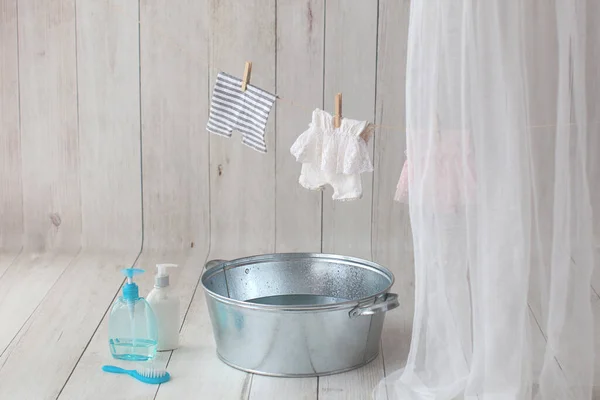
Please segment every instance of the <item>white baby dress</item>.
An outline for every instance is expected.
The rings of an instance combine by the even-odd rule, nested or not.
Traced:
[[[292,154],[302,165],[299,183],[304,187],[311,190],[322,190],[327,183],[335,190],[332,197],[335,200],[353,200],[362,198],[362,190],[361,173],[373,171],[367,143],[373,131],[374,126],[365,121],[352,120],[345,118],[341,121],[340,128],[334,128],[334,116],[322,110],[316,109],[313,113],[311,122],[308,129],[300,135],[290,149]]]

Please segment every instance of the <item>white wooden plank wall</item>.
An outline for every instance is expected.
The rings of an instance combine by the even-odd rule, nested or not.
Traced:
[[[275,175],[276,183],[275,211],[276,215],[276,230],[275,243],[277,252],[321,252],[322,193],[306,190],[298,184],[299,173],[298,164],[289,150],[298,136],[308,128],[314,108],[323,108],[323,87],[325,8],[325,2],[318,0],[277,0],[277,91],[284,98],[277,102],[276,113],[277,128],[275,149],[276,155]]]
[[[78,123],[75,6],[74,0],[43,0],[19,4],[18,21],[20,109],[20,129],[22,169],[24,246],[40,252],[49,249],[71,249],[79,247],[81,240],[81,211],[80,166]]]
[[[210,148],[211,257],[227,258],[256,253],[274,252],[275,248],[275,184],[276,114],[272,112],[267,126],[266,139],[268,150],[266,155],[252,150],[241,143],[241,135],[235,132],[230,139],[212,134],[209,139]],[[275,0],[254,0],[241,7],[236,0],[211,0],[209,13],[210,47],[210,78],[211,84],[220,70],[239,76],[243,73],[245,59],[253,62],[251,83],[272,93],[276,92],[275,38],[276,4]]]
[[[413,300],[412,245],[407,206],[392,201],[404,158],[405,138],[403,129],[378,129],[370,143],[375,173],[363,175],[363,200],[345,203],[331,201],[332,189],[320,193],[305,190],[297,183],[300,167],[288,151],[293,141],[307,128],[315,107],[332,112],[334,94],[342,91],[345,117],[404,127],[404,89],[409,0],[250,0],[242,2],[231,0],[0,0],[0,322],[0,398],[36,399],[127,398],[145,399],[204,398],[301,399],[369,399],[374,385],[386,374],[399,368],[406,358],[411,332]],[[275,251],[326,251],[372,259],[393,269],[402,307],[388,314],[382,342],[383,354],[366,368],[330,377],[301,379],[270,379],[233,370],[217,360],[204,296],[197,283],[207,258],[229,258]],[[144,294],[151,288],[154,263],[172,261],[181,265],[172,278],[181,301],[181,350],[160,354],[155,362],[178,378],[171,384],[153,387],[99,372],[99,366],[110,361],[106,346],[108,310],[123,282],[119,269],[135,265],[149,270],[138,282]],[[253,62],[252,83],[281,96],[271,114],[267,130],[268,153],[264,156],[243,145],[237,132],[229,139],[207,134],[205,127],[213,82],[219,70],[241,76],[246,59]]]
[[[208,218],[209,206],[208,187],[208,135],[204,135],[208,100],[208,28],[207,3],[202,1],[179,1],[176,5],[164,0],[141,1],[140,19],[142,146],[144,177],[144,248],[152,250],[179,249],[191,249],[197,246],[208,248]]]
[[[19,79],[18,56],[17,23],[17,5],[16,0],[1,0],[0,5],[0,128],[0,246],[6,252],[18,252],[22,246],[23,223],[23,215],[22,210],[23,204],[21,175],[20,126],[19,103]],[[8,258],[0,261],[0,275],[9,262]]]
[[[85,249],[97,247],[125,250],[138,250],[141,245],[141,200],[140,135],[138,25],[129,15],[137,15],[137,3],[132,1],[119,2],[114,1],[78,0],[76,4],[78,103],[80,167],[82,217],[82,244]],[[107,210],[102,218],[98,218],[99,210]]]

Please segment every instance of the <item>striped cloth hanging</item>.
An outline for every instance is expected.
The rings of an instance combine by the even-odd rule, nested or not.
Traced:
[[[276,99],[275,95],[249,84],[248,84],[245,92],[241,90],[242,79],[220,72],[217,77],[211,101],[209,119],[207,125],[207,130],[214,134],[231,138],[233,129],[239,131],[242,135],[242,142],[257,151],[266,153],[265,130],[270,111]]]

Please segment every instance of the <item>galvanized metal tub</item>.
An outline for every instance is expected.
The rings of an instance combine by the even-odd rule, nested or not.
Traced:
[[[318,376],[343,372],[365,365],[377,357],[385,312],[399,306],[397,294],[388,293],[394,281],[393,274],[387,269],[375,263],[355,258],[324,254],[293,253],[255,256],[229,261],[215,260],[209,261],[201,278],[212,323],[219,358],[232,367],[257,374],[286,377]]]

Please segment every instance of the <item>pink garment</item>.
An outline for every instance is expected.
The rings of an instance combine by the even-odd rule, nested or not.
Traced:
[[[401,172],[400,178],[398,182],[394,200],[398,202],[408,203],[409,178],[409,171],[412,167],[408,159],[406,159]]]
[[[418,159],[424,165],[419,165],[420,170],[423,175],[420,179],[422,186],[422,197],[411,199],[414,204],[434,206],[444,210],[452,210],[458,206],[462,206],[471,202],[475,195],[476,180],[472,154],[470,150],[465,153],[462,145],[463,131],[440,131],[439,140],[429,154]],[[415,175],[413,159],[408,155],[401,172],[394,200],[400,202],[409,203],[409,190]],[[470,149],[467,144],[466,149]]]

